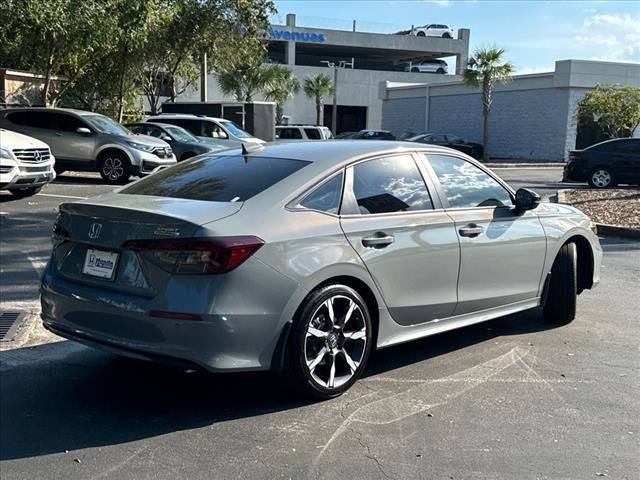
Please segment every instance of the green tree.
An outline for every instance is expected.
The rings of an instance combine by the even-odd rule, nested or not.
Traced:
[[[276,65],[271,65],[263,66],[260,56],[249,60],[243,59],[240,61],[226,65],[223,69],[217,73],[217,79],[220,90],[227,95],[233,95],[236,101],[240,101],[251,102],[256,94],[270,91],[280,75],[280,71]]]
[[[578,102],[576,116],[579,123],[588,124],[595,122],[601,131],[610,138],[630,137],[640,125],[640,88],[636,87],[606,84],[598,84],[595,89],[590,91]]]
[[[15,68],[25,68],[44,74],[44,84],[41,94],[41,102],[45,105],[55,105],[65,90],[74,86],[81,77],[89,72],[90,66],[109,52],[113,44],[113,32],[116,20],[112,12],[110,3],[93,0],[52,0],[45,2],[38,0],[4,0],[0,12],[3,20],[0,24],[0,38],[14,40],[4,45],[5,52],[1,56],[12,58]],[[52,79],[54,75],[66,76],[67,80],[58,88],[52,88]]]
[[[468,85],[476,88],[480,87],[481,89],[483,116],[483,162],[489,161],[489,118],[492,102],[493,88],[498,83],[504,83],[510,81],[514,68],[512,63],[505,61],[503,57],[505,52],[502,48],[491,47],[489,48],[482,48],[475,51],[470,59],[464,72],[463,80]]]
[[[316,125],[319,126],[323,124],[323,98],[328,95],[331,95],[334,91],[333,83],[330,77],[325,74],[316,74],[316,75],[304,78],[302,87],[306,96],[315,100],[316,110]]]
[[[289,99],[295,96],[300,91],[300,82],[293,75],[290,69],[281,65],[275,65],[272,67],[275,72],[275,77],[268,87],[265,92],[265,99],[276,102],[276,124],[282,124],[284,113],[284,103]]]

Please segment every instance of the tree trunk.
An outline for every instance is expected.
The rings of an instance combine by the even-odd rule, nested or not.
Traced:
[[[52,71],[54,60],[54,48],[51,44],[47,58],[47,62],[45,70],[45,77],[43,87],[41,94],[41,100],[44,107],[49,106],[49,94],[51,82]]]
[[[483,108],[483,162],[486,163],[489,161],[489,111]]]
[[[118,98],[118,123],[123,123],[124,103],[124,99],[123,101],[124,93],[124,86],[126,74],[127,66],[127,61],[128,45],[125,43],[124,48],[123,63],[119,87]]]
[[[283,106],[280,102],[276,103],[276,122],[277,126],[282,124],[283,116]]]
[[[320,97],[316,97],[316,111],[317,115],[316,126],[321,126],[322,124],[322,120],[323,108],[322,101]]]

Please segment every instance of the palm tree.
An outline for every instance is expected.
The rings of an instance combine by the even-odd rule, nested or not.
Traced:
[[[470,86],[482,89],[483,121],[483,162],[489,161],[489,117],[492,101],[493,87],[498,83],[504,83],[509,81],[514,70],[513,64],[503,60],[505,49],[494,47],[477,49],[469,60],[463,76],[464,83]]]
[[[225,69],[217,73],[217,80],[221,91],[227,95],[233,95],[236,101],[251,102],[257,93],[268,91],[281,74],[278,68],[279,66],[274,65],[262,66],[260,60],[246,63],[234,63]]]
[[[274,77],[264,92],[266,99],[276,103],[276,123],[281,125],[283,118],[283,106],[286,101],[298,93],[300,89],[300,83],[293,75],[290,69],[284,66],[278,65],[273,65],[271,69]]]
[[[323,97],[332,94],[334,90],[334,87],[331,78],[325,74],[318,74],[313,76],[304,78],[303,83],[303,91],[308,98],[315,98],[317,118],[316,125],[322,125],[323,107]]]

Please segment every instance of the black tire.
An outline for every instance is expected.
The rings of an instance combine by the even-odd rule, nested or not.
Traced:
[[[545,322],[557,325],[564,325],[569,323],[574,319],[576,314],[577,292],[577,260],[576,245],[573,243],[569,243],[562,246],[556,258],[552,267],[550,276],[547,297],[543,310],[543,314]]]
[[[419,73],[420,72],[419,68],[415,67],[412,67],[411,70],[411,72],[415,73]]]
[[[598,188],[598,189],[615,187],[616,183],[615,178],[612,171],[605,167],[598,167],[593,170],[589,175],[588,180],[589,185],[593,188]]]
[[[60,175],[64,173],[66,170],[65,168],[59,167],[57,165],[53,167],[56,173],[56,175]]]
[[[129,179],[131,175],[131,166],[129,161],[125,154],[115,151],[108,151],[100,157],[98,164],[99,172],[103,179],[110,184],[119,184],[126,183]]]
[[[14,196],[18,198],[25,198],[31,196],[32,196],[38,193],[42,190],[42,186],[38,186],[40,187],[34,187],[23,189],[9,189],[10,193]]]
[[[445,72],[443,68],[438,68],[436,72],[438,74],[444,74]]]
[[[421,31],[418,31],[415,36],[424,37],[426,36],[425,32]]]
[[[442,36],[442,38],[446,38],[450,39],[453,37],[448,33],[444,33]]]
[[[294,320],[287,349],[286,372],[294,387],[306,396],[318,399],[326,399],[339,396],[354,384],[364,371],[372,346],[373,339],[371,318],[366,304],[362,297],[352,288],[344,285],[334,284],[317,289],[306,298]],[[335,323],[333,328],[329,318],[327,302],[333,305]],[[309,333],[310,325],[315,332],[329,332],[327,336],[322,337]],[[353,302],[357,308],[353,308],[351,316],[345,321],[346,314]],[[331,388],[332,377],[335,385]],[[340,322],[345,322],[340,329]]]

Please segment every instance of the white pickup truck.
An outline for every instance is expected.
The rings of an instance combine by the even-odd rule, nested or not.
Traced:
[[[45,184],[55,179],[56,175],[54,168],[55,160],[48,145],[37,139],[12,131],[0,129],[0,190],[9,190],[15,197],[25,197],[33,195],[39,192]]]

